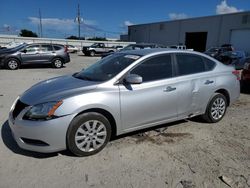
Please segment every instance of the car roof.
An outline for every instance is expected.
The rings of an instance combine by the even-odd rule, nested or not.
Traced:
[[[127,55],[131,54],[143,56],[151,54],[167,52],[172,52],[179,53],[183,52],[184,53],[189,53],[196,54],[200,55],[202,53],[186,50],[173,49],[169,48],[153,48],[151,49],[146,49],[134,50],[130,50],[119,52],[117,53],[129,54]]]

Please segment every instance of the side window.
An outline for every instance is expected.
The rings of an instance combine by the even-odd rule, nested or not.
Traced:
[[[163,55],[155,57],[154,57],[147,60],[133,69],[130,73],[131,74],[136,74],[142,76],[143,80],[143,82],[153,81],[157,80],[164,79],[172,77],[172,68],[171,55]]]
[[[39,45],[33,45],[26,47],[27,54],[28,53],[30,53],[39,51]]]
[[[55,51],[62,49],[61,48],[60,46],[54,45],[53,46]]]
[[[186,75],[191,74],[198,73],[206,71],[205,63],[204,62],[202,58],[198,56],[194,55],[186,54],[177,54],[176,56],[178,68],[178,72],[180,76],[182,75]]]
[[[45,44],[47,45],[41,45],[41,51],[44,52],[53,51],[52,46],[53,45],[49,45]]]
[[[205,58],[204,57],[204,61],[206,66],[206,70],[209,71],[213,69],[215,67],[216,63],[213,61],[209,59]]]

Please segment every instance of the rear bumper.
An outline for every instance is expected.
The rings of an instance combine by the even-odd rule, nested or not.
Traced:
[[[64,63],[69,63],[70,61],[70,55],[68,53],[64,59]]]

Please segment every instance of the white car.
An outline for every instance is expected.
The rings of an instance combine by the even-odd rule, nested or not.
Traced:
[[[66,45],[69,53],[76,53],[80,50],[78,48],[72,45]]]

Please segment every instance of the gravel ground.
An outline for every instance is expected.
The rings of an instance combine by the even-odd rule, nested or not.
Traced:
[[[185,188],[204,188],[250,187],[250,125],[249,121],[250,107],[250,97],[249,93],[242,94],[237,102],[228,108],[227,114],[221,122],[214,124],[208,124],[195,119],[180,121],[176,123],[163,125],[159,127],[138,132],[122,136],[110,142],[103,151],[93,156],[81,158],[73,156],[67,151],[50,154],[43,154],[26,151],[19,148],[13,139],[7,122],[8,112],[12,103],[18,95],[22,93],[32,85],[42,80],[61,75],[74,73],[91,64],[100,58],[97,57],[93,58],[74,54],[71,57],[72,61],[65,68],[58,70],[47,67],[26,67],[16,71],[0,69],[0,123],[1,127],[0,146],[0,187],[3,188],[23,187],[27,188],[32,187],[58,187],[62,188],[75,187],[109,187],[150,188],[154,187]]]

